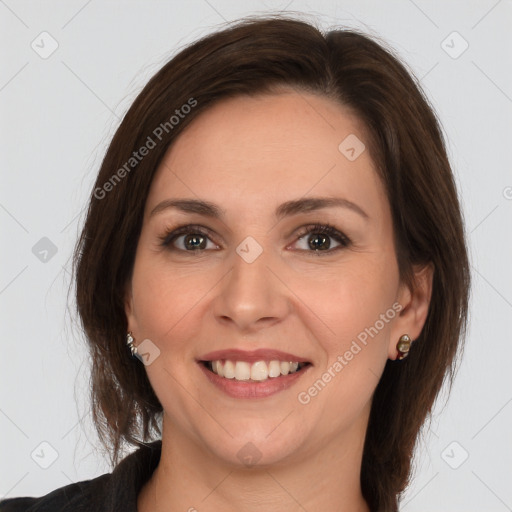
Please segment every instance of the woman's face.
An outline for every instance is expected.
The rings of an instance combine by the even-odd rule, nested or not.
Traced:
[[[287,91],[280,94],[233,98],[217,104],[195,119],[170,148],[155,176],[149,193],[126,305],[129,326],[144,355],[148,377],[164,409],[164,431],[205,454],[232,464],[290,462],[332,447],[360,450],[364,439],[371,399],[387,359],[395,357],[397,339],[403,334],[417,335],[407,315],[410,292],[400,284],[389,203],[370,156],[362,124],[345,109],[331,100],[310,94]],[[291,363],[302,363],[297,373],[287,373]]]

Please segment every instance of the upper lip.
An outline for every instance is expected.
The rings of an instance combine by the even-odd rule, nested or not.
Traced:
[[[220,360],[243,361],[251,363],[259,361],[270,361],[274,360],[283,361],[304,363],[309,362],[309,360],[293,354],[272,349],[259,349],[252,351],[248,351],[237,349],[229,349],[210,352],[198,358],[198,361],[213,361]]]

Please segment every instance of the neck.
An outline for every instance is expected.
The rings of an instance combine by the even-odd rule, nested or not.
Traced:
[[[177,429],[172,427],[169,419],[164,417],[161,460],[151,478],[143,488],[138,497],[138,512],[182,511],[195,512],[211,512],[221,510],[225,512],[265,510],[271,512],[286,510],[290,512],[303,512],[307,510],[336,510],[340,512],[369,512],[368,506],[361,493],[360,474],[364,435],[349,435],[342,440],[334,439],[323,443],[322,448],[315,447],[288,462],[264,467],[242,467],[227,463],[210,454]],[[354,434],[362,430],[354,428]]]

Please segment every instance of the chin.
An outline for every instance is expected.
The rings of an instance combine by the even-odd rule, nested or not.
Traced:
[[[258,467],[263,468],[288,461],[292,458],[297,457],[304,440],[299,437],[296,425],[288,425],[288,429],[278,425],[282,418],[278,421],[267,422],[249,427],[245,424],[236,428],[231,424],[227,429],[233,437],[224,432],[222,439],[212,443],[205,440],[211,451],[220,459],[224,460],[227,464],[242,467],[253,468]]]

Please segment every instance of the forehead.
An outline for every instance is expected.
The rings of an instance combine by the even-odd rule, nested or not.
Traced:
[[[364,126],[348,109],[330,99],[304,92],[288,91],[252,97],[242,96],[221,101],[199,115],[176,140],[167,152],[154,178],[147,204],[147,208],[168,197],[198,197],[241,210],[293,200],[306,195],[341,195],[368,205],[376,213],[384,207],[383,189],[368,151],[363,145],[367,145]]]

